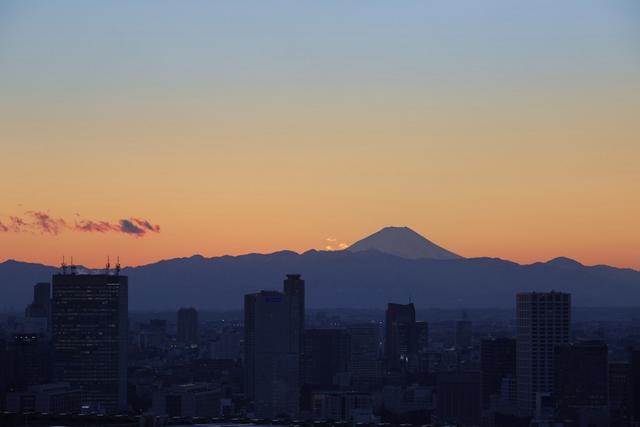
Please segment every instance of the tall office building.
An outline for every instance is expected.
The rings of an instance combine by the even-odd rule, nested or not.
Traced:
[[[179,308],[177,315],[177,341],[184,344],[197,344],[198,340],[198,314],[195,308]]]
[[[554,351],[556,346],[569,343],[570,332],[570,294],[558,292],[540,293],[533,293],[519,293],[516,298],[517,324],[516,358],[517,396],[519,409],[523,414],[532,415],[536,407],[536,398],[539,393],[546,394],[553,392],[554,378]]]
[[[416,356],[418,348],[418,337],[416,325],[416,317],[414,304],[410,303],[405,305],[399,304],[389,303],[386,314],[385,356],[389,370],[400,370],[408,365],[409,361]]]
[[[52,324],[53,358],[54,378],[81,389],[83,404],[96,411],[110,413],[127,410],[127,352],[128,280],[126,276],[119,275],[119,269],[113,274],[75,274],[75,268],[69,274],[65,267],[62,273],[53,275]]]
[[[485,407],[488,407],[492,396],[496,396],[501,394],[502,386],[504,379],[515,381],[516,369],[516,340],[512,338],[500,337],[501,338],[486,339],[482,340],[480,348],[483,395],[483,403]]]
[[[300,404],[300,390],[302,374],[302,365],[304,322],[304,308],[305,282],[297,275],[287,275],[283,292],[273,291],[264,291],[245,295],[244,303],[245,331],[246,391],[247,396],[253,403],[256,416],[268,418],[285,415],[294,416],[298,415]]]
[[[41,283],[37,283],[34,287],[33,302],[27,306],[25,313],[26,317],[39,318],[44,318],[49,319],[51,302],[50,295],[50,284],[46,282]]]
[[[366,323],[362,324],[355,324],[348,326],[347,330],[350,337],[350,369],[352,383],[356,388],[364,390],[379,382],[381,365],[380,360],[380,344],[381,340],[380,325],[377,323]]]

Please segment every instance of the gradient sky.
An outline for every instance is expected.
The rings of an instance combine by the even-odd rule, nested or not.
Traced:
[[[1,1],[0,6],[0,222],[42,211],[71,225],[79,221],[107,221],[109,232],[82,232],[67,226],[56,234],[34,227],[0,233],[0,257],[56,264],[64,254],[87,266],[102,266],[107,255],[120,256],[126,266],[197,253],[209,256],[290,249],[298,251],[350,243],[386,225],[407,225],[446,248],[468,257],[487,256],[530,262],[566,255],[588,264],[604,263],[640,269],[640,7],[637,1],[385,1],[129,1]],[[119,232],[122,219],[144,219],[161,229],[141,236]]]

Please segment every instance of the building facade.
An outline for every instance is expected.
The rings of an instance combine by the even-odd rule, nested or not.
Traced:
[[[83,405],[89,411],[112,413],[127,410],[127,350],[128,312],[128,277],[117,274],[79,274],[62,272],[53,276],[52,320],[53,374],[55,380],[67,383],[72,387],[81,389]]]
[[[570,314],[571,306],[569,294],[558,292],[534,293],[519,293],[516,297],[517,336],[516,347],[516,372],[518,392],[518,408],[524,415],[532,415],[535,411],[537,394],[552,394],[554,385],[554,351],[556,346],[569,343],[570,335]]]
[[[305,282],[297,275],[288,275],[284,283],[284,292],[264,291],[245,295],[244,305],[245,329],[245,391],[248,398],[253,405],[256,416],[267,418],[286,416],[296,416],[300,408],[300,394],[302,374],[303,350]]]
[[[192,307],[187,308],[179,308],[177,315],[177,342],[190,345],[198,343],[198,325],[199,323],[197,310]]]
[[[415,359],[418,348],[418,336],[417,332],[415,308],[412,303],[406,304],[399,304],[389,303],[386,312],[385,357],[388,369],[394,371],[401,370],[409,364],[410,360]]]
[[[515,382],[516,370],[516,340],[512,338],[504,337],[488,339],[482,340],[480,348],[483,395],[483,404],[485,407],[489,406],[491,396],[500,396],[502,393],[502,386],[505,379]]]

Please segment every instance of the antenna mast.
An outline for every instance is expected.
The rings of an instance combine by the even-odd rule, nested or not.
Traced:
[[[77,269],[75,265],[73,260],[73,256],[71,256],[71,263],[69,267],[72,275],[75,275],[77,273]]]

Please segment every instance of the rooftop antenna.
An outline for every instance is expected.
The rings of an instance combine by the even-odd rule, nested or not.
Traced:
[[[107,260],[105,272],[106,275],[109,275],[110,273],[110,258],[108,255]]]
[[[73,260],[73,256],[71,256],[71,262],[70,266],[71,274],[75,275],[77,271],[77,269],[75,265]]]
[[[63,254],[62,265],[61,263],[62,274],[65,275],[66,275],[67,270],[67,266],[65,261],[65,257]]]
[[[120,272],[121,268],[120,263],[119,256],[117,256],[117,260],[115,268],[116,274],[116,276],[118,276]]]

